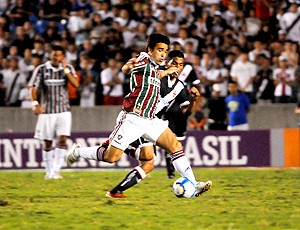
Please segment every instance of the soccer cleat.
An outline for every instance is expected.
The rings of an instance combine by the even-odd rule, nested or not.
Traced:
[[[59,174],[54,174],[52,178],[55,179],[63,179],[63,177]]]
[[[79,157],[75,157],[74,154],[74,152],[76,148],[80,148],[81,146],[80,144],[75,142],[69,150],[66,155],[66,160],[67,166],[71,166],[73,163],[77,161]]]
[[[118,192],[120,193],[112,193],[108,191],[106,194],[106,197],[109,198],[127,198],[127,196],[126,196],[122,193]]]
[[[210,189],[212,185],[212,182],[210,181],[206,181],[208,182],[198,182],[196,185],[198,191],[196,192],[195,197],[198,197],[199,196]]]
[[[54,179],[52,174],[48,175],[50,174],[46,174],[44,178],[46,180]]]

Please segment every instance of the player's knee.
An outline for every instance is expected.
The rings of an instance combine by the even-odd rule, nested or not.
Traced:
[[[104,153],[103,159],[104,161],[109,163],[113,163],[119,160],[120,159],[123,152],[123,150],[115,150],[117,149],[113,147],[109,147]]]

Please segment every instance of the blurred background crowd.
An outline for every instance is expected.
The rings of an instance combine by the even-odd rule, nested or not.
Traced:
[[[252,103],[296,103],[300,88],[299,48],[300,44],[300,0],[281,1],[275,0],[156,0],[144,1],[108,0],[1,0],[0,8],[0,106],[10,106],[31,107],[27,84],[35,67],[48,60],[52,45],[59,44],[65,47],[67,62],[74,66],[80,79],[80,87],[76,89],[69,86],[70,104],[84,107],[107,104],[103,97],[110,96],[118,100],[107,100],[119,105],[129,89],[128,78],[121,71],[121,66],[140,51],[144,51],[148,35],[155,32],[167,35],[171,41],[171,49],[179,49],[184,52],[186,60],[194,68],[186,74],[195,74],[200,80],[201,93],[205,99],[209,99],[213,94],[214,89],[219,92],[221,97],[228,95],[228,80],[233,79],[239,83],[240,89],[248,95]]]

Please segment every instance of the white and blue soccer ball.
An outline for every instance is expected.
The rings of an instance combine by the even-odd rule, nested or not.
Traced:
[[[181,198],[190,198],[194,197],[197,191],[196,185],[190,180],[186,177],[180,177],[182,178],[178,178],[175,182],[174,180],[173,187],[173,191],[176,197]]]

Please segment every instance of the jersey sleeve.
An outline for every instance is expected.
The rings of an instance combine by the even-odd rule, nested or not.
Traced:
[[[30,87],[34,87],[38,88],[40,86],[41,82],[42,73],[41,72],[41,66],[37,66],[39,67],[36,67],[29,81],[28,86]]]

